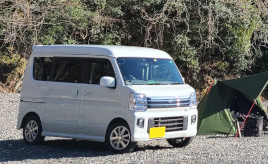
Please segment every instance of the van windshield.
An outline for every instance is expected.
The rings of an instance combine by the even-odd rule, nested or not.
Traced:
[[[184,83],[181,77],[175,64],[172,60],[168,59],[163,59],[143,58],[118,58],[117,61],[122,75],[126,85],[175,85],[182,84]]]

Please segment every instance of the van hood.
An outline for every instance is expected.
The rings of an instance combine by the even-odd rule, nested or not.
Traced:
[[[195,91],[192,87],[187,84],[183,84],[179,85],[136,85],[128,86],[132,89],[137,93],[145,94],[148,97],[176,97],[174,96],[183,97],[189,97],[192,92],[196,92]]]

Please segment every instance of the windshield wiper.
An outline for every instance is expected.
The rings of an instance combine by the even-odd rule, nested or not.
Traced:
[[[168,84],[171,85],[183,84],[184,83],[175,82],[173,83]]]
[[[167,85],[163,83],[158,83],[154,82],[155,83],[148,83],[148,85]]]

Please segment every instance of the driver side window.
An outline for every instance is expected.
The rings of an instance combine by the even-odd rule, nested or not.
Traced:
[[[99,84],[100,82],[100,78],[104,76],[116,77],[115,76],[114,71],[110,61],[107,59],[89,59],[89,65],[88,72],[89,76],[88,83],[91,84]]]

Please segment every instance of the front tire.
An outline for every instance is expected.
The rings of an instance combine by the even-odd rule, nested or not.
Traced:
[[[188,137],[186,138],[181,138],[167,139],[168,143],[174,147],[184,147],[188,145],[193,141],[194,137]]]
[[[23,140],[24,140],[26,144],[31,145],[41,144],[44,140],[44,138],[41,134],[43,130],[42,129],[41,123],[38,117],[34,116],[30,116],[24,123],[23,130]]]
[[[106,135],[106,139],[105,140],[106,144],[110,150],[116,153],[128,153],[132,151],[136,146],[137,142],[132,142],[131,139],[131,135],[130,130],[127,124],[122,122],[121,122],[113,124],[109,127]]]

